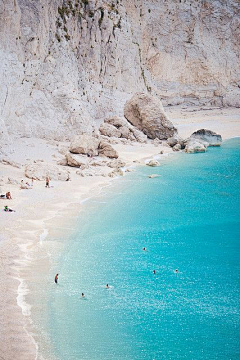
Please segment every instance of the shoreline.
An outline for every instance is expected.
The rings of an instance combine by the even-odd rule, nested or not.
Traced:
[[[58,233],[69,236],[69,229],[74,232],[74,227],[68,226],[69,222],[74,224],[82,210],[82,205],[90,198],[94,198],[107,186],[111,186],[113,179],[96,176],[89,178],[81,178],[75,175],[71,182],[53,182],[54,186],[52,189],[45,189],[43,181],[35,182],[32,190],[20,190],[13,186],[9,186],[10,191],[17,194],[11,202],[11,206],[18,209],[16,213],[8,214],[3,214],[5,229],[0,245],[1,253],[1,268],[3,272],[0,284],[3,313],[0,318],[4,328],[4,332],[0,337],[0,355],[6,360],[13,360],[18,351],[18,360],[44,359],[38,354],[39,346],[32,333],[31,305],[25,301],[29,290],[26,284],[29,280],[29,270],[32,266],[34,260],[28,257],[39,247],[43,245],[45,239],[49,239],[52,235]],[[160,155],[161,146],[138,144],[140,145],[115,145],[120,157],[124,161],[128,160],[126,169],[133,168],[144,164],[145,160],[162,156],[167,157],[170,153],[174,154],[171,148],[164,148],[164,154]],[[17,173],[21,179],[23,172],[8,165],[0,165],[8,173]],[[222,137],[226,140],[239,136]],[[44,190],[47,196],[43,198],[42,194]],[[61,227],[58,226],[60,218]],[[215,131],[219,125],[215,125]],[[3,200],[2,205],[6,204]]]

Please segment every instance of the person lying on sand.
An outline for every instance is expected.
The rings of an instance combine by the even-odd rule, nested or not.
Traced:
[[[9,206],[5,206],[4,209],[5,212],[14,212],[16,211],[7,207]]]

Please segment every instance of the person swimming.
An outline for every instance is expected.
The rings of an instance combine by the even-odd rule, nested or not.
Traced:
[[[142,247],[144,248],[141,250],[146,251],[146,247]]]
[[[109,289],[109,284],[106,284],[106,289]]]
[[[157,271],[153,270],[153,274],[156,274],[156,272]]]
[[[54,280],[57,285],[58,283],[58,275],[60,274],[56,274],[55,276],[55,280]]]
[[[85,296],[85,294],[83,293],[81,293],[81,297],[84,298]]]
[[[178,272],[178,269],[175,269],[175,273],[178,274],[179,270]]]

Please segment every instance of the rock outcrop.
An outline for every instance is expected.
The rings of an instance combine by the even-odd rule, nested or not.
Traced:
[[[193,153],[206,152],[207,146],[207,145],[200,141],[195,140],[193,139],[187,143],[185,148],[185,152],[189,153]]]
[[[90,154],[93,156],[99,155],[98,154],[98,149],[100,141],[99,139],[94,137],[91,135],[81,135],[79,136],[74,138],[70,145],[70,152],[76,154],[86,154],[84,155]]]
[[[203,141],[208,143],[208,146],[220,146],[222,142],[222,138],[221,135],[217,134],[211,130],[201,129],[192,134],[190,137],[190,139],[194,139]]]
[[[194,1],[160,1],[152,0],[136,1],[96,0],[76,1],[75,8],[72,1],[60,0],[49,1],[45,0],[1,0],[0,5],[0,81],[1,85],[0,100],[0,141],[8,141],[8,136],[18,134],[22,136],[67,140],[82,133],[91,133],[94,127],[113,114],[121,116],[124,103],[136,92],[144,92],[155,95],[162,99],[164,105],[185,104],[195,105],[240,106],[239,71],[239,0],[224,1],[216,0]]]
[[[115,169],[111,172],[108,174],[108,176],[114,178],[112,177],[120,176],[124,176],[124,173],[122,169],[121,168],[117,168]]]
[[[107,164],[109,166],[107,167],[114,168],[120,168],[125,166],[126,164],[125,162],[119,159],[114,159],[116,160],[113,160]]]
[[[132,141],[136,141],[141,143],[145,143],[147,140],[147,136],[143,134],[143,132],[137,129],[124,118],[123,117],[113,116],[115,117],[108,118],[104,120],[104,123],[100,125],[99,130],[101,134],[109,137],[113,137],[126,139]]]
[[[120,138],[122,136],[121,131],[119,131],[116,127],[112,125],[107,123],[104,123],[100,125],[99,130],[100,134],[106,136],[111,137],[115,137]]]
[[[105,156],[109,158],[118,158],[118,154],[116,150],[108,143],[104,141],[101,141],[99,145],[98,152],[99,155],[101,156]]]
[[[68,153],[65,155],[66,161],[68,166],[75,167],[87,168],[89,164],[87,158],[79,155]]]
[[[36,163],[30,164],[25,167],[25,176],[31,179],[40,180],[45,180],[47,175],[48,176],[49,176],[51,180],[56,180],[67,181],[70,179],[69,172],[61,167],[52,164],[48,164],[40,162],[41,163]]]
[[[152,167],[156,167],[160,165],[158,161],[153,159],[151,160],[147,162],[146,161],[146,165]]]
[[[124,114],[127,119],[131,124],[139,129],[151,139],[167,139],[171,137],[177,133],[176,129],[165,114],[162,104],[159,98],[147,94],[141,93],[136,93],[125,105],[124,110]]]

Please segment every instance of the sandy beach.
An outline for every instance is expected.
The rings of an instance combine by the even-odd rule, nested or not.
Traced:
[[[100,192],[102,187],[109,185],[113,181],[110,177],[98,176],[82,177],[76,174],[76,168],[69,168],[71,181],[50,181],[50,188],[45,188],[45,181],[34,181],[31,189],[21,190],[19,184],[8,184],[8,177],[19,181],[31,181],[24,177],[24,167],[16,167],[0,164],[1,193],[11,192],[13,199],[9,200],[1,199],[2,209],[6,205],[17,211],[12,213],[1,212],[0,263],[1,274],[0,283],[0,297],[1,305],[0,320],[1,324],[0,337],[0,359],[9,360],[24,360],[41,359],[41,355],[37,353],[37,346],[36,337],[32,329],[30,305],[25,300],[28,290],[25,286],[30,278],[34,280],[34,274],[28,274],[32,264],[30,252],[44,241],[48,243],[53,235],[66,233],[66,238],[74,227],[74,222],[82,208],[82,202],[85,198],[96,196]],[[196,130],[203,128],[212,130],[222,135],[223,140],[233,137],[240,136],[240,110],[235,108],[220,108],[204,109],[188,108],[184,109],[169,107],[166,112],[173,123],[177,128],[181,137],[185,138],[189,136]],[[41,160],[55,164],[57,160],[62,158],[58,151],[56,144],[30,138],[26,139],[17,139],[18,151],[9,155],[12,160],[20,164],[24,164],[27,158],[34,160]],[[146,144],[135,143],[126,145],[120,144],[113,145],[119,154],[119,158],[125,162],[127,168],[132,168],[137,165],[144,165],[146,159],[159,155],[162,150],[164,154],[172,153],[172,149],[164,144],[156,146],[152,143]],[[48,267],[46,259],[44,266]],[[54,251],[61,251],[61,249],[54,249]]]

